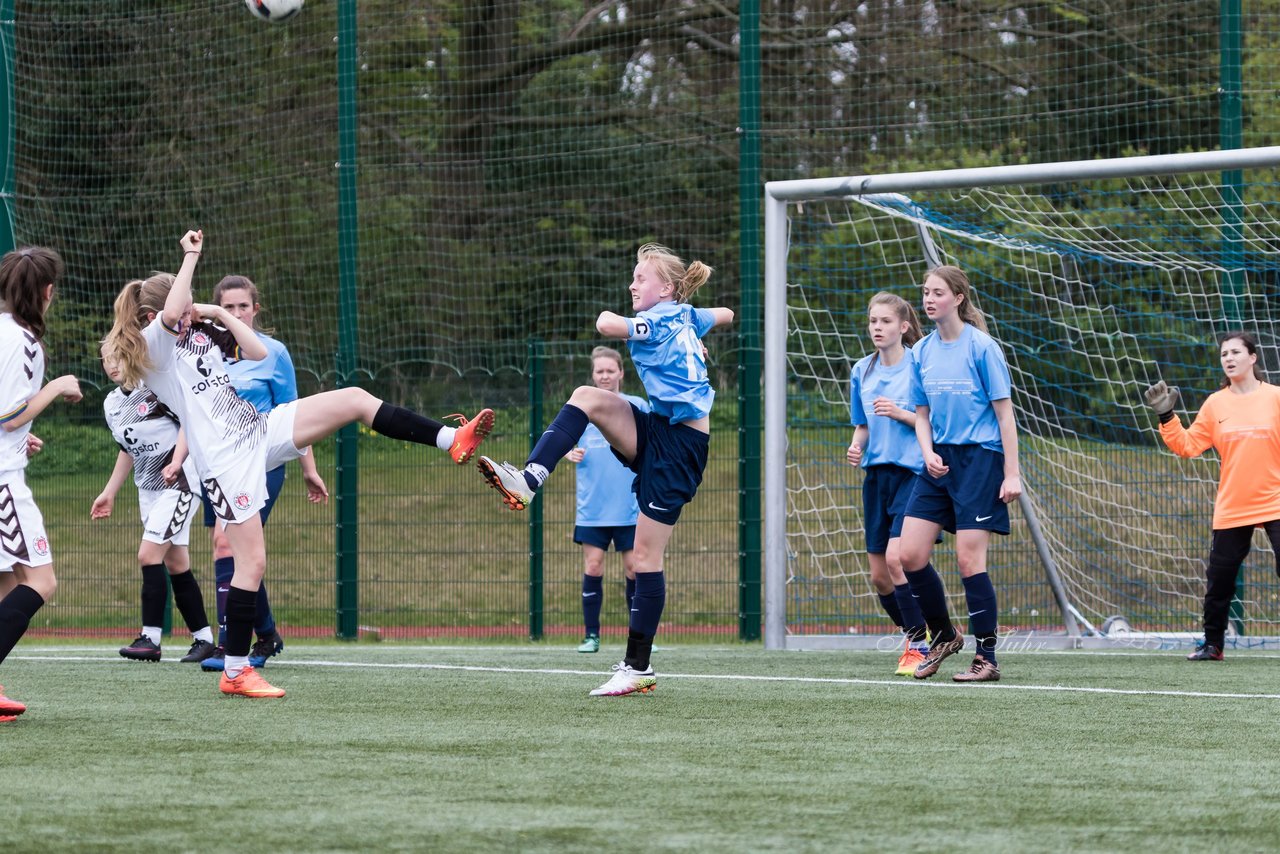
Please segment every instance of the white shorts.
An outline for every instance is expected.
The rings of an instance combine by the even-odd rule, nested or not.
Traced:
[[[202,508],[199,496],[191,492],[177,489],[160,490],[139,490],[138,495],[140,512],[144,529],[142,539],[155,544],[170,543],[177,546],[188,546],[189,534],[196,508]]]
[[[227,524],[239,524],[257,514],[265,505],[267,498],[266,472],[305,454],[293,444],[293,428],[296,411],[296,400],[276,407],[267,414],[267,430],[264,438],[216,474],[203,479],[204,489],[217,518]]]
[[[0,571],[12,571],[14,564],[36,567],[52,564],[52,555],[42,516],[25,482],[24,469],[0,472]]]

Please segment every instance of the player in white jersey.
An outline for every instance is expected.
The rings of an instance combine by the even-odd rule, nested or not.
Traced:
[[[26,484],[24,474],[28,458],[38,446],[30,437],[30,423],[58,398],[77,403],[82,398],[77,378],[68,374],[44,384],[45,357],[42,342],[45,331],[45,315],[53,298],[55,284],[65,270],[62,260],[56,251],[41,247],[26,247],[6,253],[0,261],[0,394],[0,528],[0,664],[7,658],[36,613],[54,594],[57,587],[50,544],[39,508]],[[6,697],[0,686],[0,721],[11,721],[27,710],[24,704]]]
[[[104,413],[110,430],[120,449],[115,466],[103,490],[91,505],[91,519],[110,518],[117,493],[132,469],[144,529],[137,554],[142,576],[141,603],[142,628],[136,640],[119,650],[120,655],[131,660],[156,661],[161,660],[161,638],[168,586],[172,585],[174,601],[192,635],[192,644],[182,662],[200,662],[216,650],[199,583],[191,570],[188,546],[192,521],[199,505],[197,472],[181,450],[174,456],[180,441],[180,426],[174,414],[144,386],[126,390],[122,385],[109,393],[104,401]],[[121,382],[119,365],[106,348],[102,350],[103,369],[113,382]]]
[[[527,506],[561,458],[577,443],[588,423],[594,424],[636,475],[634,487],[639,505],[635,542],[636,581],[626,655],[607,682],[590,693],[594,696],[617,696],[654,690],[656,679],[649,660],[666,597],[663,557],[677,520],[699,487],[709,453],[709,413],[715,396],[708,377],[701,338],[713,328],[732,323],[734,313],[728,308],[698,309],[686,302],[709,278],[713,270],[699,260],[687,265],[667,247],[648,243],[639,249],[629,290],[636,316],[630,319],[608,311],[600,313],[595,327],[602,336],[626,340],[653,410],[647,414],[609,390],[580,385],[538,441],[523,469],[482,456],[478,461],[480,472],[515,511]]]
[[[200,231],[188,231],[180,241],[185,254],[178,275],[162,273],[127,284],[115,301],[115,321],[106,343],[119,361],[124,385],[144,384],[177,415],[186,432],[191,455],[206,494],[224,525],[236,562],[226,605],[227,634],[224,667],[218,688],[224,693],[257,698],[282,698],[284,691],[267,683],[248,662],[256,608],[256,597],[267,559],[259,511],[267,498],[266,471],[300,456],[312,444],[357,421],[390,438],[437,446],[459,464],[466,462],[493,426],[494,413],[486,408],[470,421],[459,415],[460,427],[452,428],[404,408],[388,404],[356,386],[324,392],[281,405],[264,415],[237,394],[225,366],[225,357],[262,359],[268,350],[251,328],[219,305],[192,304],[191,283],[205,239]],[[219,326],[201,321],[214,318]]]

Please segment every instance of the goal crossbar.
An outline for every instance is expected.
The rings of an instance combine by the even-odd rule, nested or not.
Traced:
[[[880,174],[766,182],[765,191],[764,467],[764,579],[765,647],[771,649],[788,648],[786,611],[788,571],[787,515],[787,437],[788,373],[787,367],[789,204],[811,201],[858,198],[876,194],[920,192],[930,190],[959,190],[1000,185],[1031,185],[1194,173],[1231,172],[1280,166],[1280,146],[1246,149],[1047,163]],[[1071,618],[1064,615],[1064,627],[1070,628]]]

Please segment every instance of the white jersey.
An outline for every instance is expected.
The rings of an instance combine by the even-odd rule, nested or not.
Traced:
[[[180,426],[177,418],[169,408],[159,401],[151,390],[143,386],[129,392],[117,387],[104,399],[104,414],[115,441],[132,459],[135,484],[140,491],[160,491],[171,489],[190,493],[198,481],[189,456],[173,485],[165,482],[161,471],[172,461]]]
[[[21,416],[26,409],[29,400],[37,394],[42,386],[45,367],[43,347],[32,333],[18,324],[9,312],[0,313],[0,425]],[[27,462],[27,439],[31,427],[29,423],[11,432],[0,430],[0,472],[25,469]]]
[[[146,372],[145,383],[160,401],[174,412],[185,429],[191,457],[201,479],[212,477],[234,468],[238,459],[261,442],[266,435],[267,421],[252,405],[237,394],[226,370],[224,356],[238,358],[239,349],[231,332],[208,323],[196,323],[180,334],[166,327],[159,314],[143,331],[153,368]]]

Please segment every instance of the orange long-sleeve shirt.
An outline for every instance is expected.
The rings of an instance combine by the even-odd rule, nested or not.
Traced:
[[[1226,388],[1209,395],[1190,428],[1184,428],[1177,417],[1159,425],[1162,438],[1172,452],[1184,457],[1195,457],[1212,446],[1220,455],[1220,475],[1212,525],[1215,530],[1253,525],[1280,518],[1280,387],[1264,383],[1250,394],[1237,394]]]

